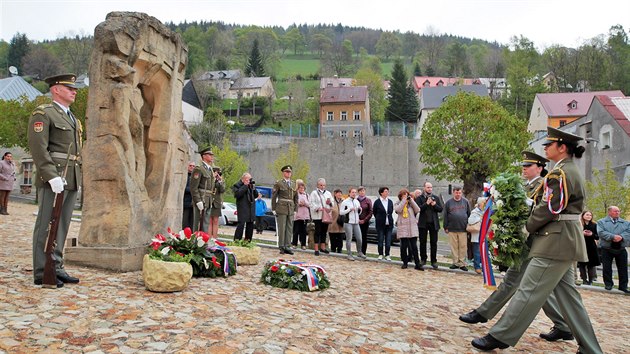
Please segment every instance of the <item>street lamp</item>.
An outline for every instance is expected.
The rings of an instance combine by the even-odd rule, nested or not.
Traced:
[[[363,161],[364,149],[363,145],[362,136],[360,136],[360,140],[357,144],[354,150],[355,155],[360,158],[360,186],[363,186]]]

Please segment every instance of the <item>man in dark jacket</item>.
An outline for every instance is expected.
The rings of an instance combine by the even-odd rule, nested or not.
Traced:
[[[427,233],[430,237],[431,264],[434,269],[438,269],[437,262],[437,250],[438,232],[440,228],[438,213],[442,212],[443,208],[440,198],[432,194],[433,187],[431,183],[425,181],[424,188],[424,192],[415,199],[416,203],[421,209],[418,219],[418,223],[420,244],[420,250],[421,264],[422,266],[426,265],[427,259]]]
[[[237,213],[238,222],[233,239],[238,240],[243,239],[243,231],[245,228],[245,240],[252,241],[255,216],[255,201],[258,195],[258,191],[255,189],[255,185],[250,174],[246,172],[242,175],[241,180],[232,186],[232,190],[236,199]]]

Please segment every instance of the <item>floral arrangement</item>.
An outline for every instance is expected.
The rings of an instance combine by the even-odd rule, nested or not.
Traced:
[[[523,255],[529,250],[526,241],[527,236],[523,231],[529,213],[529,209],[526,204],[526,194],[522,185],[522,180],[519,175],[512,173],[501,173],[491,181],[490,195],[493,201],[493,213],[491,217],[492,223],[490,228],[494,235],[489,237],[490,243],[493,250],[492,255],[493,261],[509,267],[521,265]]]
[[[280,288],[295,289],[302,291],[311,291],[322,290],[330,287],[330,282],[323,267],[313,264],[288,260],[288,261],[280,259],[278,260],[268,261],[265,265],[261,277],[261,281],[265,284]]]
[[[149,257],[152,259],[174,262],[189,262],[193,269],[193,276],[215,278],[213,277],[233,275],[237,273],[237,261],[234,255],[225,244],[211,237],[207,233],[200,231],[192,232],[189,227],[177,233],[168,228],[166,235],[156,234],[149,246]]]

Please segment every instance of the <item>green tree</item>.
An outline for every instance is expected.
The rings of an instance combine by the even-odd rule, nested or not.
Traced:
[[[216,146],[221,145],[224,140],[230,134],[231,126],[227,123],[227,119],[223,113],[222,109],[218,107],[208,107],[204,115],[204,120],[199,124],[189,127],[189,131],[191,136],[198,146],[209,146],[213,145]]]
[[[401,121],[411,122],[416,121],[419,110],[419,104],[413,88],[408,79],[403,65],[400,60],[396,60],[392,72],[392,76],[390,81],[389,96],[389,105],[386,110],[385,116],[387,120],[394,121]]]
[[[367,86],[369,94],[370,114],[370,121],[375,122],[384,121],[385,111],[387,104],[382,78],[379,73],[375,72],[369,67],[365,67],[360,68],[355,76],[355,86]]]
[[[402,44],[400,40],[396,34],[392,32],[383,32],[381,36],[376,44],[377,53],[384,58],[386,62],[392,56],[398,56],[402,48]]]
[[[212,150],[215,155],[215,165],[221,168],[222,172],[222,176],[225,182],[227,194],[231,194],[230,187],[239,181],[243,173],[247,172],[249,167],[248,161],[244,157],[239,155],[235,150],[233,150],[229,138],[224,138],[219,146],[213,145]]]
[[[328,36],[322,33],[317,33],[312,36],[311,41],[311,49],[317,52],[320,59],[322,58],[323,54],[327,51],[332,47],[333,43],[332,39]]]
[[[340,77],[344,77],[351,74],[355,69],[353,57],[353,51],[352,42],[345,40],[341,43],[337,43],[335,44],[325,52],[323,59],[321,61],[321,68],[320,70],[323,76],[329,76],[336,75]]]
[[[6,41],[0,40],[0,69],[0,78],[2,78],[8,76],[9,74],[8,70],[7,70],[10,65],[8,63],[8,57],[9,45]]]
[[[280,154],[277,159],[268,165],[268,170],[274,177],[277,180],[282,178],[282,172],[279,170],[286,165],[291,165],[293,173],[291,178],[306,180],[310,169],[309,165],[299,152],[298,144],[290,143],[288,149]]]
[[[593,219],[597,220],[606,216],[608,207],[613,205],[617,206],[625,213],[630,211],[630,180],[624,184],[619,182],[614,171],[611,167],[611,161],[606,159],[605,168],[602,172],[593,168],[593,175],[591,181],[586,181],[586,193],[587,191],[586,206],[593,214]]]
[[[402,54],[408,57],[411,62],[412,61],[417,52],[421,50],[421,39],[420,35],[414,32],[409,31],[404,33],[402,41]]]
[[[30,49],[30,42],[25,34],[20,34],[18,31],[11,40],[9,45],[8,58],[8,62],[9,66],[15,66],[20,73],[22,70],[22,62],[24,58],[28,53]]]
[[[298,28],[294,27],[285,34],[283,38],[284,42],[286,43],[288,47],[292,47],[294,51],[296,55],[299,49],[301,52],[305,44],[305,38],[301,33]]]
[[[466,47],[462,45],[459,41],[453,41],[447,48],[447,53],[446,64],[448,67],[448,73],[450,77],[464,77],[470,74],[470,70],[468,66],[466,51]]]
[[[255,77],[261,77],[265,76],[263,60],[258,47],[258,41],[256,38],[253,43],[249,58],[246,65],[245,70],[245,75]]]
[[[28,150],[27,131],[29,119],[32,113],[39,104],[50,103],[50,99],[44,96],[40,96],[33,101],[30,101],[24,96],[16,100],[0,100],[0,133],[0,146],[7,147],[11,147],[16,146]]]
[[[51,44],[51,51],[58,56],[66,70],[80,75],[88,72],[88,67],[90,60],[90,56],[93,48],[94,40],[92,36],[82,33],[79,35],[71,33],[59,39]]]
[[[612,87],[618,89],[625,93],[630,92],[630,44],[628,40],[628,35],[621,24],[610,27],[608,42],[608,51],[611,62],[611,75]]]
[[[484,183],[497,173],[516,169],[514,162],[518,160],[530,137],[526,130],[527,122],[518,118],[487,97],[481,97],[471,93],[460,92],[456,95],[449,97],[439,108],[428,117],[422,128],[420,143],[418,147],[421,163],[425,165],[422,171],[438,180],[463,181],[463,192],[469,200],[474,200],[480,193]]]
[[[41,80],[47,77],[59,74],[62,70],[63,65],[57,56],[54,56],[49,50],[42,46],[36,46],[23,58],[22,64],[24,74],[32,76]]]
[[[414,76],[422,76],[422,73],[421,68],[419,62],[415,62],[414,67]]]

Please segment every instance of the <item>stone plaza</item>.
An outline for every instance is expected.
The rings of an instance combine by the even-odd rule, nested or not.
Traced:
[[[2,217],[2,246],[0,261],[0,353],[153,353],[164,352],[187,353],[335,353],[402,352],[425,353],[462,353],[475,351],[469,343],[473,338],[484,335],[496,319],[481,325],[468,325],[458,320],[458,316],[474,308],[491,293],[482,286],[482,277],[459,271],[401,269],[396,262],[349,261],[342,257],[316,256],[309,252],[297,252],[291,259],[316,263],[325,266],[332,285],[326,291],[308,293],[265,286],[259,280],[264,261],[280,257],[275,249],[263,247],[260,264],[253,266],[240,266],[235,276],[217,279],[193,278],[188,288],[178,293],[153,293],[145,290],[140,271],[119,273],[67,264],[68,273],[81,278],[80,284],[66,284],[62,289],[52,290],[33,285],[31,251],[31,236],[37,208],[32,204],[12,202],[11,215]],[[630,316],[630,298],[616,291],[610,292],[591,287],[581,287],[580,291],[603,350],[608,353],[629,353],[630,331],[626,321]],[[548,343],[537,336],[548,331],[551,323],[541,312],[515,348],[508,348],[505,352],[575,353],[577,347],[575,341]],[[80,223],[73,221],[69,237],[78,235]]]

